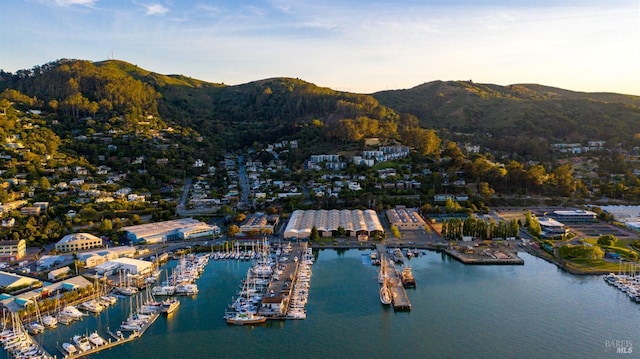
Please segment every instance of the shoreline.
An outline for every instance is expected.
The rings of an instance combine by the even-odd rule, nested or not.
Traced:
[[[396,242],[382,242],[387,248],[413,248],[438,252],[444,252],[452,258],[457,260],[466,265],[523,265],[525,260],[517,261],[511,259],[507,259],[502,262],[498,260],[474,261],[476,260],[464,260],[459,256],[454,255],[444,246],[440,246],[427,243],[412,243],[410,244],[400,241]],[[567,265],[568,262],[550,258],[539,250],[529,247],[519,246],[515,249],[510,248],[509,250],[516,253],[516,257],[518,251],[522,251],[553,264],[558,268],[570,274],[577,275],[592,275],[596,276],[609,274],[612,271],[606,270],[582,270]],[[376,243],[370,242],[356,242],[346,241],[342,243],[331,243],[325,242],[315,243],[309,242],[312,249],[323,249],[346,250],[352,249],[367,250],[376,249]]]

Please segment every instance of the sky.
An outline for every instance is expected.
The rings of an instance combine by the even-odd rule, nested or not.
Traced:
[[[409,88],[434,80],[464,80],[502,85],[533,83],[586,92],[611,92],[640,95],[640,0],[366,0],[25,0],[3,0],[0,4],[0,69],[12,72],[64,58],[98,61],[115,58],[161,74],[179,74],[206,81],[234,85],[274,77],[293,77],[338,90],[362,93]]]

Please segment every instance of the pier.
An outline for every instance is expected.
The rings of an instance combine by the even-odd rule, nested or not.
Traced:
[[[458,248],[445,249],[445,253],[459,261],[465,264],[478,265],[524,265],[524,260],[513,253],[504,249],[495,249],[491,250],[487,249],[480,249],[468,248],[466,249]]]
[[[79,351],[74,354],[67,353],[59,344],[57,347],[61,354],[62,352],[63,358],[79,358],[94,354],[114,347],[123,344],[130,342],[142,336],[147,329],[155,322],[160,315],[158,312],[152,314],[148,321],[143,324],[140,331],[133,331],[129,336],[119,335],[108,330],[106,331],[110,336],[105,344],[100,346],[96,346],[92,344],[92,349],[84,351]]]
[[[276,271],[272,277],[261,304],[258,314],[265,316],[268,319],[274,319],[278,320],[287,319],[292,319],[289,315],[291,310],[292,300],[295,297],[293,293],[298,284],[299,274],[308,247],[305,243],[291,246],[291,252],[285,255],[281,255],[276,262]],[[299,320],[304,318],[295,318]]]
[[[378,244],[376,247],[382,262],[386,260],[387,276],[388,276],[387,283],[392,295],[392,305],[395,311],[411,311],[411,304],[402,282],[402,278],[401,274],[396,267],[393,259],[389,258],[388,251],[384,245]]]

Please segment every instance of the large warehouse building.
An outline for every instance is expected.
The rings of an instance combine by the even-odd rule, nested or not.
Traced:
[[[386,214],[389,221],[390,225],[394,226],[394,225],[400,229],[404,229],[406,230],[411,229],[415,230],[424,229],[427,224],[417,211],[410,209],[399,207],[398,208],[392,209],[387,210]]]
[[[123,227],[122,229],[126,232],[127,238],[133,243],[139,243],[143,242],[150,243],[155,243],[173,240],[185,240],[206,237],[212,237],[221,233],[219,227],[210,225],[192,218],[186,218],[182,219],[172,220],[167,221],[150,223],[139,225]]]
[[[284,233],[284,238],[309,239],[312,228],[315,226],[320,236],[325,237],[330,237],[338,234],[339,228],[343,228],[347,236],[351,237],[366,236],[370,236],[378,234],[382,234],[384,230],[375,211],[371,210],[309,210],[305,211],[301,210],[297,210],[293,212]]]

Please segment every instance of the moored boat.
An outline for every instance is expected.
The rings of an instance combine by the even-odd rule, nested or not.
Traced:
[[[98,347],[106,344],[107,343],[105,339],[100,336],[97,332],[94,332],[90,334],[88,339],[93,345],[98,346]]]
[[[62,345],[62,349],[69,354],[74,354],[78,352],[78,350],[73,344],[66,342],[65,341]]]
[[[390,305],[392,301],[392,296],[391,291],[386,284],[385,282],[381,287],[380,290],[380,300],[382,304],[386,305]]]
[[[42,318],[42,323],[45,327],[50,328],[54,328],[57,326],[58,322],[57,318],[55,316],[51,315],[44,315]]]
[[[402,284],[405,288],[410,287],[416,287],[416,282],[414,277],[412,273],[411,267],[408,266],[404,266],[402,270],[401,276]]]
[[[167,314],[168,315],[175,311],[178,307],[180,305],[180,301],[178,299],[174,297],[175,298],[169,298],[163,301],[162,302],[161,310],[162,312]]]
[[[92,349],[92,346],[87,337],[88,336],[82,335],[75,335],[73,338],[74,343],[77,345],[77,349],[78,349],[83,352],[84,352],[88,351]]]
[[[236,312],[225,317],[225,319],[228,324],[239,325],[252,325],[264,323],[267,321],[265,316],[258,315],[251,312]]]

